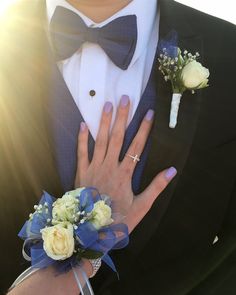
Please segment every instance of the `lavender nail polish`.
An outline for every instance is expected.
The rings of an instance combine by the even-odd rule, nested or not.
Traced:
[[[104,112],[108,114],[109,113],[112,111],[113,106],[111,102],[106,102],[104,106]]]
[[[152,120],[154,116],[154,111],[150,109],[147,113],[146,112],[145,119],[148,121],[152,121]]]
[[[176,168],[172,167],[170,168],[166,171],[166,172],[165,176],[168,181],[172,180],[175,176],[176,176],[177,172]]]
[[[86,130],[86,126],[85,122],[81,122],[80,125],[80,131],[83,132]]]
[[[124,95],[121,97],[120,106],[125,107],[128,105],[129,101],[129,97],[130,96]]]

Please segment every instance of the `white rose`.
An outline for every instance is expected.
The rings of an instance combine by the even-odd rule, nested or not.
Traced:
[[[58,199],[54,202],[52,212],[53,220],[53,224],[56,224],[60,222],[68,221],[72,223],[74,222],[75,217],[75,213],[76,213],[78,209],[78,205],[79,201],[78,200],[73,194],[67,193],[63,196],[64,197]]]
[[[47,255],[54,260],[64,260],[72,256],[73,254],[74,249],[74,245],[73,226],[70,224],[62,224],[62,223],[54,226],[45,228],[41,230],[42,236],[43,242],[44,240],[43,247]]]
[[[114,221],[111,217],[112,213],[111,209],[107,204],[106,206],[105,201],[99,201],[94,204],[94,208],[92,212],[92,219],[91,221],[94,226],[96,229],[100,229],[102,227],[109,225]]]
[[[75,197],[76,197],[80,196],[81,192],[86,188],[84,187],[80,188],[78,188],[74,190],[68,192],[64,195],[69,195]]]
[[[198,62],[194,60],[190,62],[183,68],[181,77],[183,82],[184,86],[189,89],[197,89],[202,88],[207,86],[209,74],[210,74],[208,69],[202,66],[201,63]]]

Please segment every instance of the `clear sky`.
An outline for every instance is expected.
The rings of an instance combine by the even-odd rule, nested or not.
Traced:
[[[236,0],[183,0],[175,0],[178,2],[182,3],[200,10],[213,15],[227,20],[235,24],[236,24]],[[17,0],[0,0],[0,15],[4,13],[4,11],[8,5]],[[147,1],[148,4],[148,0],[144,0],[142,1]]]
[[[229,21],[235,24],[236,24],[236,0],[223,0],[225,1],[219,0],[176,0],[176,1],[205,12],[212,15],[216,16]]]

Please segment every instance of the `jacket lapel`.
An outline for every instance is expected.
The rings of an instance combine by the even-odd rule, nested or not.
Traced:
[[[201,102],[201,92],[199,91],[193,95],[189,92],[184,92],[181,102],[178,119],[178,123],[175,129],[169,129],[169,117],[172,94],[170,83],[166,83],[162,76],[161,72],[159,72],[157,82],[157,98],[156,116],[151,136],[151,147],[143,176],[142,189],[145,189],[155,176],[161,171],[171,166],[177,167],[179,177],[184,167],[190,151],[196,129]],[[178,10],[180,5],[171,1],[162,1],[160,7],[161,14],[160,25],[160,40],[164,38],[172,30],[177,31],[178,37],[178,46],[183,50],[187,49],[193,53],[197,51],[202,55],[202,40],[200,36],[194,34],[190,25],[185,23]],[[173,195],[178,179],[178,175],[162,194],[158,198],[145,218],[133,234],[134,237],[131,242],[132,251],[139,252],[156,231],[167,209]],[[136,237],[139,240],[137,248]],[[136,244],[133,248],[132,244]],[[142,239],[139,238],[141,235]]]
[[[198,117],[201,101],[201,90],[194,95],[189,92],[185,92],[182,98],[178,119],[178,124],[175,129],[168,128],[172,91],[169,83],[166,83],[159,72],[157,80],[157,91],[158,97],[156,109],[156,117],[151,136],[152,143],[143,177],[141,186],[143,190],[148,185],[158,172],[170,166],[175,166],[178,171],[178,175],[180,175],[184,167],[189,154],[197,125]],[[178,37],[178,45],[182,50],[187,49],[193,53],[197,51],[203,56],[203,49],[201,36],[195,34],[190,24],[185,22],[183,15],[181,15],[181,5],[173,1],[168,0],[160,3],[161,16],[160,23],[160,39],[164,39],[171,30],[177,31]],[[173,195],[175,187],[178,181],[177,177],[159,197],[146,217],[135,231],[130,243],[133,253],[140,251],[143,247],[156,231],[161,220],[167,209]],[[68,96],[68,89],[62,80],[60,84],[64,85],[62,93]],[[53,69],[53,59],[49,57],[49,66]],[[136,237],[139,240],[138,247],[136,241]],[[145,235],[141,234],[145,231]],[[135,244],[134,248],[131,244]],[[142,239],[139,238],[141,235]]]

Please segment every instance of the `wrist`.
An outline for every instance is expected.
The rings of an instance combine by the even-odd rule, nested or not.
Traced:
[[[90,259],[82,259],[82,261],[81,266],[87,275],[88,278],[90,278],[90,277],[93,273],[93,267],[90,261],[88,260]]]
[[[99,259],[90,259],[89,262],[92,268],[92,272],[89,276],[89,278],[93,278],[96,274],[100,268],[102,263],[102,262],[101,258],[97,258]]]

